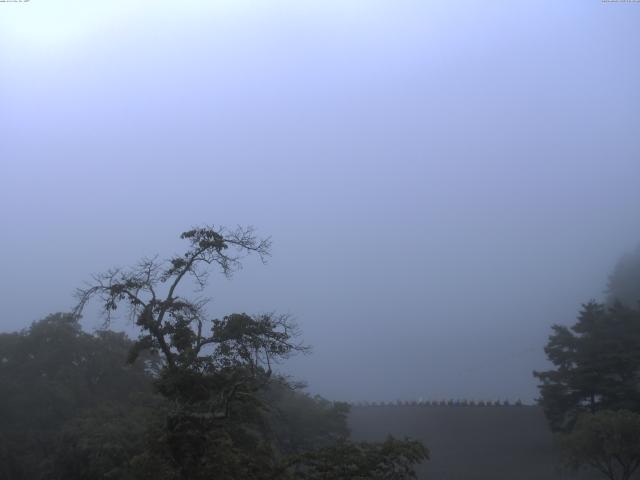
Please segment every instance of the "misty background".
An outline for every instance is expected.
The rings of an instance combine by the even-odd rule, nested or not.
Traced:
[[[72,308],[74,290],[95,273],[157,253],[164,258],[183,250],[177,234],[197,224],[254,225],[259,233],[274,238],[273,254],[266,266],[251,258],[231,281],[216,276],[209,289],[211,314],[218,317],[235,311],[292,313],[314,353],[288,362],[285,370],[328,398],[356,401],[426,398],[519,399],[529,402],[538,396],[532,370],[545,368],[544,345],[552,323],[572,324],[581,303],[603,298],[607,278],[617,259],[640,243],[640,22],[640,4],[591,1],[438,2],[403,0],[339,1],[95,2],[0,3],[0,239],[2,331],[20,330],[49,313]],[[83,323],[89,331],[101,325],[96,309],[88,311]],[[114,327],[135,333],[123,317]]]

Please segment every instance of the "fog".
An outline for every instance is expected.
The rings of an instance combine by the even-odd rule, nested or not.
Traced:
[[[93,274],[158,253],[162,259],[182,250],[179,233],[195,225],[251,225],[274,242],[267,265],[249,257],[234,278],[212,277],[210,315],[275,311],[293,315],[314,353],[297,357],[280,368],[329,398],[355,401],[429,398],[518,399],[531,403],[538,395],[532,371],[547,366],[543,349],[552,323],[573,324],[581,302],[603,298],[607,278],[617,259],[640,243],[640,61],[639,5],[590,1],[499,2],[383,0],[167,2],[0,2],[0,183],[2,331],[18,330],[54,311],[68,311],[74,304],[73,291]],[[89,308],[82,322],[89,331],[101,326],[97,308]],[[113,327],[136,333],[124,316]]]

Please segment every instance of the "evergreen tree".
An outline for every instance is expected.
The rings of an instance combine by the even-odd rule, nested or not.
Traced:
[[[640,311],[618,304],[610,307],[594,302],[584,304],[576,324],[571,327],[555,325],[544,350],[555,368],[551,370],[533,373],[542,382],[539,386],[541,395],[540,402],[551,425],[554,430],[567,431],[571,429],[580,413],[624,409],[640,412]]]
[[[640,303],[640,244],[634,252],[623,255],[618,261],[609,277],[607,290],[608,304],[613,305],[618,302],[633,308],[637,307]]]

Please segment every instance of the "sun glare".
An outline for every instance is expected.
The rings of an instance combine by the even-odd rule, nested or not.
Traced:
[[[158,18],[176,20],[182,17],[201,18],[210,15],[223,18],[240,16],[245,19],[256,15],[266,18],[286,12],[293,14],[303,11],[308,15],[333,18],[360,17],[376,10],[377,1],[365,2],[361,0],[336,0],[301,2],[290,0],[274,0],[267,2],[256,0],[134,0],[112,0],[101,2],[88,2],[84,0],[60,0],[53,2],[38,0],[25,0],[16,3],[8,2],[0,4],[0,45],[11,45],[14,50],[17,46],[47,53],[85,47],[91,38],[99,37],[106,32],[138,22],[149,25],[152,18]]]
[[[75,44],[81,44],[88,36],[99,32],[100,28],[116,17],[121,11],[124,3],[118,0],[104,3],[94,2],[85,2],[77,0],[65,0],[57,2],[40,2],[32,1],[24,3],[7,3],[3,5],[3,11],[0,17],[0,29],[5,42],[10,42],[12,45],[49,51],[65,46],[71,46]]]
[[[177,2],[166,0],[140,0],[136,1],[112,0],[105,2],[90,2],[79,0],[62,0],[54,2],[46,2],[38,0],[33,0],[20,3],[4,3],[0,12],[0,40],[6,45],[11,44],[14,50],[17,44],[21,47],[49,52],[83,47],[91,37],[99,36],[106,30],[140,20],[148,21],[150,17],[174,17],[187,14],[196,15],[205,11],[214,11],[218,13],[234,11],[249,4],[245,1],[215,0],[207,2],[200,0],[184,0]]]

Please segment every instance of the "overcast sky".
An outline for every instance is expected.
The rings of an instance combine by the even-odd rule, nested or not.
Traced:
[[[196,224],[252,225],[274,239],[273,255],[266,267],[252,259],[231,281],[215,278],[209,290],[213,317],[236,311],[292,313],[315,353],[292,361],[285,369],[328,398],[351,400],[388,400],[417,398],[534,399],[538,392],[530,371],[546,367],[543,348],[552,323],[572,324],[581,303],[602,296],[608,274],[617,258],[640,242],[640,3],[602,3],[598,0],[478,1],[378,0],[76,1],[32,0],[27,3],[0,3],[0,289],[2,302],[1,331],[21,329],[49,313],[71,308],[73,290],[92,274],[157,252],[164,258],[181,251],[178,233]],[[92,313],[83,320],[90,331],[101,324]]]

